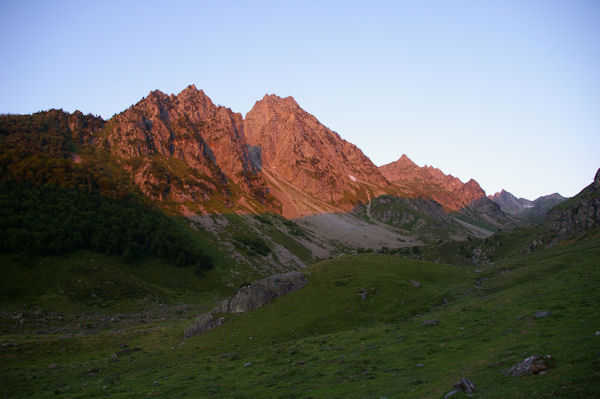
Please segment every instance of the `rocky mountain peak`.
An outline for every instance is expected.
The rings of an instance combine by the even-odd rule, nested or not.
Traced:
[[[596,174],[594,179],[593,186],[596,189],[600,189],[600,170],[599,168]]]
[[[249,145],[260,147],[262,155],[263,170],[288,184],[292,184],[302,192],[308,194],[317,200],[347,208],[367,200],[369,196],[363,186],[371,186],[375,192],[382,187],[387,187],[388,183],[373,163],[354,145],[344,140],[337,134],[322,124],[313,116],[300,107],[292,97],[281,98],[275,95],[265,95],[247,114],[244,120],[244,129]],[[296,201],[291,197],[290,202]]]
[[[177,94],[167,95],[157,90],[153,91],[139,102],[109,121],[105,130],[105,141],[109,149],[120,158],[126,161],[143,158],[141,170],[134,171],[136,181],[142,187],[147,184],[160,185],[158,181],[168,176],[161,165],[159,169],[156,157],[180,159],[195,174],[196,180],[188,175],[188,180],[202,189],[204,200],[211,193],[225,190],[223,186],[233,182],[250,190],[250,180],[255,178],[258,171],[256,165],[252,161],[243,131],[241,114],[232,112],[229,108],[216,106],[206,94],[192,84]],[[177,195],[182,199],[193,200],[183,190]],[[177,163],[169,161],[167,169]],[[180,167],[177,173],[184,173]],[[163,177],[152,176],[158,173]],[[154,192],[148,188],[147,193]],[[189,193],[196,189],[188,189]],[[164,198],[164,192],[159,198]]]
[[[403,195],[410,195],[433,199],[439,203],[447,210],[455,211],[486,195],[476,181],[472,179],[464,183],[454,176],[445,174],[439,169],[432,166],[428,166],[420,167],[412,162],[405,154],[396,161],[379,168],[386,179],[400,187]]]

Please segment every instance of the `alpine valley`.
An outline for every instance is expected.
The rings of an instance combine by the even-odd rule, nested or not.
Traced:
[[[1,397],[137,397],[306,398],[479,397],[600,397],[600,293],[600,170],[591,184],[570,200],[555,193],[531,201],[504,191],[488,196],[475,180],[463,181],[432,166],[419,167],[404,154],[397,161],[378,167],[361,150],[318,121],[292,98],[266,95],[244,116],[214,102],[192,84],[176,95],[153,91],[133,106],[107,120],[91,115],[52,110],[29,115],[0,115],[0,321]]]

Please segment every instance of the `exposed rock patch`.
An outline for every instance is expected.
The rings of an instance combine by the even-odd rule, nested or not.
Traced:
[[[532,355],[508,369],[505,374],[511,376],[519,376],[527,374],[539,374],[550,368],[547,363],[552,359],[550,355],[543,356],[539,355]]]
[[[552,315],[550,311],[539,311],[535,313],[535,318],[539,319],[540,318],[544,318]]]
[[[295,271],[290,272],[265,278],[239,288],[235,295],[223,301],[213,312],[220,313],[241,313],[256,309],[269,303],[276,297],[290,293],[304,287],[308,281],[302,273]]]
[[[202,314],[197,317],[192,325],[185,330],[184,337],[187,338],[209,330],[218,326],[225,322],[225,318],[215,318],[216,315],[224,313],[234,314],[241,313],[256,309],[269,303],[279,296],[293,292],[302,288],[307,285],[308,281],[302,273],[295,271],[290,272],[265,278],[244,286],[239,289],[233,296],[226,299],[208,313]]]
[[[584,189],[576,196],[562,205],[554,208],[548,213],[547,217],[546,232],[553,237],[553,241],[556,242],[571,237],[577,237],[583,235],[589,230],[595,228],[600,227],[600,168],[595,175],[594,182]]]

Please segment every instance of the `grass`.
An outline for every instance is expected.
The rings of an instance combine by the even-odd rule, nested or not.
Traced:
[[[600,329],[600,295],[597,289],[600,279],[600,239],[598,235],[545,250],[538,249],[526,255],[519,254],[520,243],[529,238],[525,232],[523,237],[504,237],[500,246],[512,247],[490,266],[447,265],[388,255],[362,254],[323,261],[306,269],[310,285],[253,312],[237,316],[227,315],[225,325],[184,341],[181,332],[191,323],[192,313],[172,314],[142,323],[126,323],[87,334],[38,334],[27,328],[18,333],[4,327],[0,352],[2,363],[0,395],[8,397],[128,397],[317,398],[328,397],[371,398],[392,397],[440,398],[463,376],[476,383],[478,398],[600,397],[600,359],[597,353],[600,339],[594,332]],[[181,288],[170,284],[159,266],[147,273],[128,270],[126,276],[135,276],[147,285],[137,288],[135,299],[154,291],[173,304],[183,300],[201,307],[210,299],[205,290],[216,292],[217,281],[189,280]],[[546,375],[509,377],[502,372],[534,352],[553,356],[553,367]],[[115,294],[111,309],[131,301]],[[532,315],[539,310],[550,310],[553,315],[538,320]],[[439,319],[438,326],[423,326],[423,320]],[[414,287],[409,280],[419,280],[421,288]]]

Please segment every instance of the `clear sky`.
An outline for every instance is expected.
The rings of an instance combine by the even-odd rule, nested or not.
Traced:
[[[216,102],[244,114],[266,93],[294,97],[303,108],[365,152],[377,165],[389,163],[405,153],[419,165],[433,165],[466,181],[474,177],[490,195],[502,188],[529,199],[554,192],[571,197],[591,182],[600,162],[600,2],[575,0],[457,1],[175,1],[50,1],[4,0],[0,2],[0,113],[29,113],[49,108],[78,109],[108,118],[130,106],[155,89],[175,94],[193,82]]]

